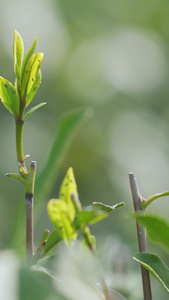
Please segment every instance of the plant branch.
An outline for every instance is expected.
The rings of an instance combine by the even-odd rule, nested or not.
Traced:
[[[36,168],[36,162],[34,161],[32,161],[30,167],[28,177],[25,183],[25,191],[26,209],[26,251],[27,259],[29,259],[33,254],[34,250],[33,231],[33,211],[34,193],[34,187]]]
[[[141,207],[140,206],[140,201],[142,198],[140,195],[137,183],[136,178],[134,173],[129,173],[129,178],[131,190],[133,201],[135,213],[142,211],[143,211]],[[145,268],[141,266],[142,279],[143,287],[144,300],[152,300],[151,287],[150,281],[150,277],[149,273]],[[146,230],[141,227],[136,220],[137,231],[138,241],[139,251],[142,252],[147,252],[147,245]]]

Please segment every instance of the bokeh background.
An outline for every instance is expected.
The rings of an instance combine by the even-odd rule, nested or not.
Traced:
[[[96,236],[101,255],[110,275],[109,279],[113,288],[124,289],[131,299],[142,299],[139,267],[132,259],[132,253],[137,251],[135,223],[130,217],[133,208],[128,178],[128,172],[135,171],[142,196],[146,197],[169,188],[169,15],[169,2],[164,0],[141,1],[135,0],[69,0],[28,0],[1,0],[0,17],[0,75],[14,83],[12,48],[14,28],[20,33],[24,41],[26,52],[32,43],[35,35],[38,41],[37,51],[42,51],[45,55],[41,70],[43,75],[42,84],[33,103],[47,102],[46,106],[40,109],[27,120],[24,130],[24,144],[25,154],[30,154],[32,160],[36,160],[38,164],[38,175],[42,169],[59,121],[65,114],[78,109],[89,109],[91,117],[78,128],[63,154],[56,179],[56,183],[44,205],[41,216],[36,222],[35,233],[35,242],[39,242],[39,236],[45,228],[52,228],[48,219],[45,207],[49,198],[58,196],[59,186],[68,167],[73,166],[82,203],[86,205],[94,201],[101,201],[111,205],[124,200],[126,206],[114,212],[104,221],[92,227],[92,231]],[[13,116],[1,105],[0,112],[0,245],[2,249],[10,247],[14,228],[17,221],[17,211],[23,192],[21,185],[5,177],[4,173],[17,171],[15,144],[15,132]],[[169,205],[169,197],[152,204],[150,209],[168,217]],[[168,295],[161,287],[153,278],[153,300],[167,299]],[[149,249],[162,255],[167,264],[168,256],[156,245],[149,243]]]

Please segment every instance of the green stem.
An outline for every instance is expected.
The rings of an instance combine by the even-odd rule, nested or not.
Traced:
[[[24,162],[23,144],[23,122],[20,120],[16,120],[16,147],[17,155],[17,159],[20,164],[23,164]]]
[[[169,191],[165,191],[167,192],[164,192],[157,194],[154,195],[145,200],[145,199],[142,198],[140,204],[141,208],[144,209],[152,202],[157,199],[161,197],[168,196],[169,196]]]

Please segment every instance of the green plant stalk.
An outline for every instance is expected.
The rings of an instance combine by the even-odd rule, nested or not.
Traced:
[[[33,256],[34,252],[33,230],[33,211],[34,193],[34,188],[36,169],[36,162],[34,161],[32,161],[30,167],[27,180],[26,179],[25,186],[25,192],[26,210],[26,254],[28,261],[30,257]]]
[[[161,197],[168,196],[169,196],[169,191],[165,191],[167,192],[164,192],[157,194],[154,195],[145,200],[146,199],[141,198],[143,199],[140,199],[140,205],[142,209],[144,209],[152,202],[157,199]]]
[[[19,163],[23,166],[24,165],[24,161],[23,144],[23,121],[21,120],[16,120],[16,145],[17,159]]]
[[[133,201],[135,213],[142,211],[144,210],[140,207],[142,197],[140,195],[137,183],[136,178],[134,173],[129,173],[129,178],[131,190]],[[150,281],[150,276],[148,270],[146,270],[142,265],[141,268],[142,278],[143,288],[144,300],[152,300],[151,286]],[[139,251],[142,252],[147,252],[147,243],[146,230],[144,229],[136,222],[137,231],[138,241]]]

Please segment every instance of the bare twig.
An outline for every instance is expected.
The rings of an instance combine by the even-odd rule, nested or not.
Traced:
[[[32,194],[27,193],[25,194],[26,206],[26,250],[27,258],[29,259],[33,254],[34,249],[33,248],[33,215],[33,203],[34,199]]]
[[[27,180],[25,184],[25,191],[26,209],[26,253],[28,260],[33,254],[34,250],[33,247],[34,249],[33,243],[34,245],[33,232],[33,211],[34,193],[34,187],[36,168],[36,162],[34,161],[32,161],[30,167]]]
[[[129,178],[132,195],[134,207],[135,212],[139,212],[143,210],[141,208],[140,205],[140,201],[142,197],[140,195],[137,183],[135,174],[133,173],[129,173]],[[144,300],[152,300],[151,288],[149,272],[142,266],[141,267],[142,278],[143,288]],[[138,241],[139,251],[142,252],[147,252],[147,245],[146,230],[144,229],[136,222],[137,230]]]

